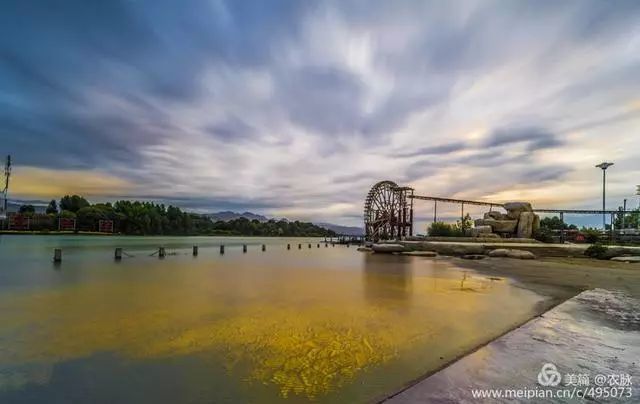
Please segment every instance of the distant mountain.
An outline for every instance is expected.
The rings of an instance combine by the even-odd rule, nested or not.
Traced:
[[[323,228],[336,232],[337,234],[359,236],[364,234],[364,229],[359,227],[354,227],[337,225],[329,223],[313,223],[316,225]]]
[[[257,220],[260,222],[265,222],[269,220],[267,217],[249,212],[240,213],[229,211],[223,211],[204,215],[215,221],[229,221],[241,218],[245,218],[249,220]]]

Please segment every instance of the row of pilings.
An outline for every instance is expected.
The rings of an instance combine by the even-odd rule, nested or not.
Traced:
[[[126,253],[122,247],[115,247],[114,254],[114,259],[118,261],[122,260],[124,256],[132,257]],[[167,255],[167,248],[161,245],[151,256],[156,256],[161,259],[165,258]],[[63,252],[62,248],[55,248],[53,255],[53,262],[58,263],[62,262]],[[326,249],[330,245],[335,248],[335,242],[326,242],[322,243],[316,243],[316,248],[320,248],[323,243]],[[192,245],[192,254],[194,257],[199,255],[199,245]],[[297,247],[299,250],[303,249],[303,244],[307,244],[308,249],[312,249],[312,243],[298,243]],[[226,248],[225,245],[219,245],[219,254],[224,256]],[[248,253],[248,244],[242,244],[242,253]],[[264,252],[268,249],[266,244],[261,244],[261,251]],[[287,244],[286,249],[291,251],[291,244]],[[348,243],[345,247],[349,247]]]

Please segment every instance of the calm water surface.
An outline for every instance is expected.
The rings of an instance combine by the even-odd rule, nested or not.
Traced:
[[[542,297],[513,285],[508,279],[494,279],[457,267],[449,260],[358,253],[354,247],[316,245],[318,240],[304,239],[179,238],[163,237],[0,236],[0,402],[134,402],[138,403],[179,402],[365,402],[377,399],[532,316]],[[61,266],[51,263],[53,247],[63,247],[64,257]],[[127,255],[120,263],[113,260],[113,248],[123,246]],[[162,244],[170,254],[164,260],[150,255]],[[191,245],[200,245],[199,257],[191,257]],[[226,245],[226,253],[220,256],[217,245]],[[242,254],[241,244],[248,243],[249,252]],[[262,243],[268,244],[266,253],[259,250]]]

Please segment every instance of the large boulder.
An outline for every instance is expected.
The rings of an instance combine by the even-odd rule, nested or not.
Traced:
[[[517,220],[506,220],[484,219],[478,219],[474,221],[476,227],[483,226],[491,226],[493,233],[515,233],[518,222]]]
[[[377,253],[388,253],[403,252],[405,251],[405,247],[403,245],[399,244],[373,244],[371,247],[372,250]]]
[[[502,220],[506,219],[506,215],[498,211],[492,211],[484,213],[484,219],[489,219]]]
[[[503,205],[505,210],[507,210],[506,216],[510,219],[515,220],[519,219],[521,213],[526,212],[532,212],[532,205],[528,202],[508,202]]]
[[[531,238],[533,231],[533,225],[535,213],[526,211],[521,213],[518,221],[517,232],[517,238]]]

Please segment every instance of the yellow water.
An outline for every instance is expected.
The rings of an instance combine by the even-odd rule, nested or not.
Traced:
[[[297,250],[297,241],[272,241],[264,254],[257,247],[242,255],[240,248],[227,247],[226,255],[220,256],[216,247],[204,248],[196,259],[178,245],[176,253],[163,260],[149,256],[147,246],[133,245],[129,251],[135,256],[114,264],[108,245],[83,245],[82,240],[67,248],[62,266],[53,266],[45,258],[53,241],[28,246],[29,257],[23,274],[17,269],[20,240],[5,241],[0,252],[15,255],[0,270],[0,280],[6,281],[0,291],[0,400],[44,402],[51,398],[69,397],[84,401],[116,401],[273,402],[283,401],[358,402],[379,398],[531,316],[541,297],[519,288],[506,279],[497,280],[459,268],[448,260],[364,254],[346,246]],[[84,375],[88,369],[100,376],[88,382]],[[285,244],[291,242],[293,249],[287,252]]]

